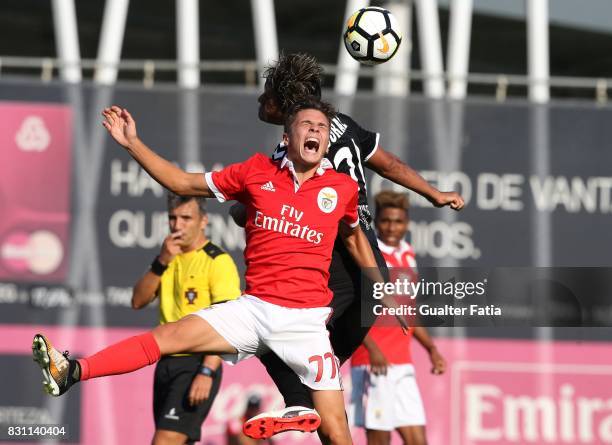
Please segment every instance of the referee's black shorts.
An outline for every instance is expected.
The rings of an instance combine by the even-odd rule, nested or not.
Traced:
[[[155,370],[153,406],[156,429],[168,430],[186,434],[192,443],[200,440],[201,426],[209,412],[220,387],[222,375],[222,370],[221,366],[214,377],[209,399],[193,407],[189,403],[188,396],[192,381],[199,371],[202,363],[203,355],[199,354],[185,356],[164,356],[158,363]]]

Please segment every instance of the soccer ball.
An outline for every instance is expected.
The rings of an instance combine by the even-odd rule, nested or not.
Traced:
[[[366,65],[376,65],[387,61],[394,56],[401,42],[401,36],[396,18],[386,9],[378,7],[365,7],[352,14],[347,23],[344,39],[346,49],[353,58]]]

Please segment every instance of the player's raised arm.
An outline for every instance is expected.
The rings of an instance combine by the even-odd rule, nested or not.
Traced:
[[[391,181],[416,192],[428,199],[435,207],[442,207],[448,205],[453,209],[460,210],[464,207],[464,200],[457,192],[441,192],[430,184],[417,172],[392,154],[378,147],[376,151],[366,162],[368,166],[378,174]]]
[[[139,139],[136,128],[136,123],[128,111],[117,106],[103,109],[102,114],[104,118],[103,125],[117,143],[125,148],[128,152],[155,180],[166,188],[181,196],[195,196],[214,197],[213,193],[209,189],[203,175],[198,173],[187,173],[175,165],[158,155]]]

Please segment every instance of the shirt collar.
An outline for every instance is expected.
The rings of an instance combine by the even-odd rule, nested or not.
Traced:
[[[378,240],[378,246],[381,251],[382,252],[386,254],[391,254],[394,252],[395,248],[391,246],[389,246],[384,243],[379,238]]]
[[[327,158],[323,158],[320,164],[315,173],[315,174],[320,176],[324,174],[325,170],[333,169],[333,164]],[[282,159],[280,166],[281,169],[288,167],[291,172],[294,176],[296,174],[293,162],[289,160],[287,154],[287,150]]]
[[[388,254],[402,253],[410,249],[410,245],[404,240],[401,240],[399,246],[395,247],[387,245],[379,239],[378,240],[378,244],[379,248],[383,253]]]

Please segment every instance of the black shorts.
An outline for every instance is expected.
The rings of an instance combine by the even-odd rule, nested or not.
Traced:
[[[193,407],[189,405],[188,397],[191,384],[198,372],[202,363],[203,355],[197,354],[186,356],[164,356],[158,363],[155,370],[153,406],[156,429],[163,429],[182,433],[187,435],[190,441],[200,441],[201,426],[209,412],[220,387],[222,375],[222,370],[220,366],[214,378],[210,396],[205,402]]]
[[[349,358],[363,340],[376,318],[372,307],[379,302],[373,298],[372,283],[363,276],[359,268],[355,263],[341,240],[337,239],[333,251],[328,285],[333,293],[333,298],[329,305],[334,310],[327,325],[330,332],[330,339],[335,352],[342,362]],[[380,271],[384,279],[389,280],[388,268],[378,246],[374,233],[370,231],[365,231],[371,246]]]

